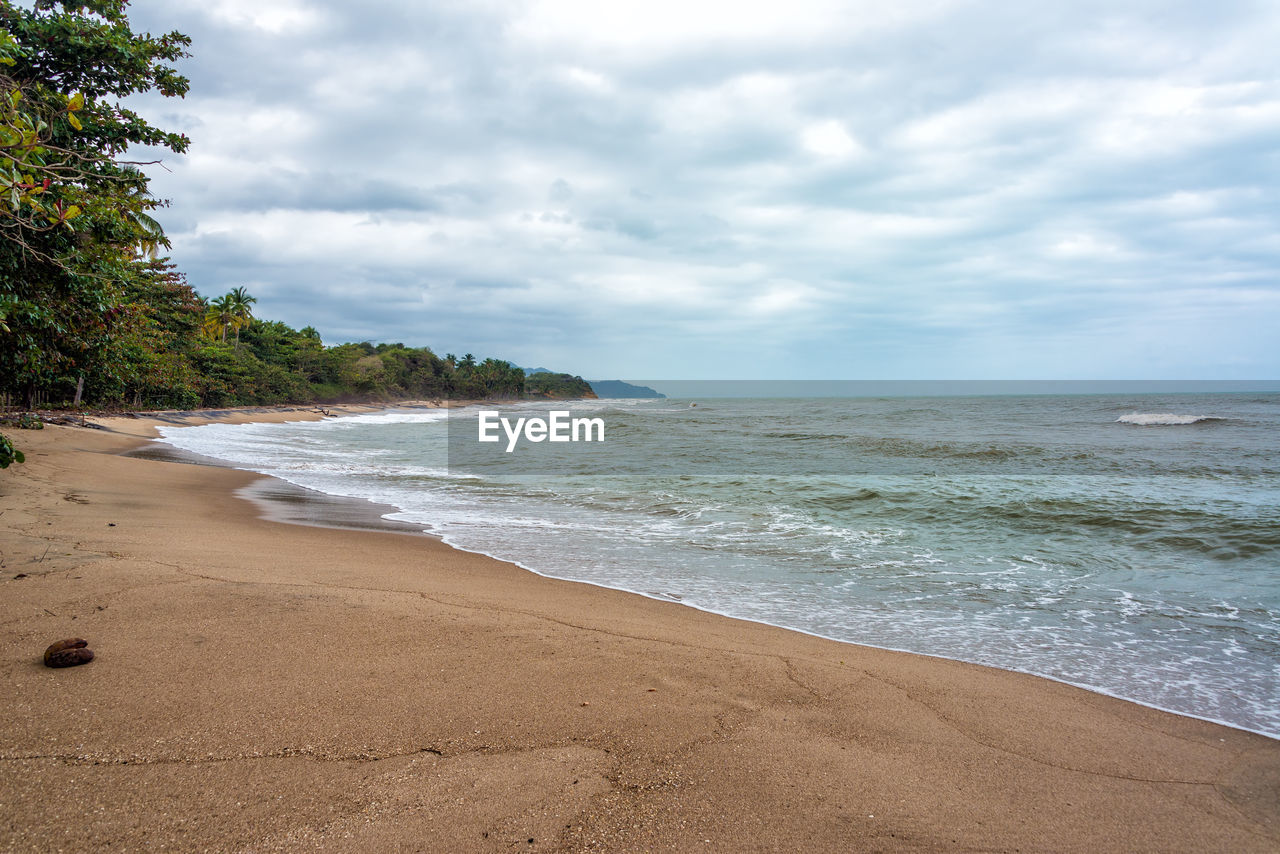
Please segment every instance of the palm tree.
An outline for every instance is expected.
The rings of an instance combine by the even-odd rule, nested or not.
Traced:
[[[240,342],[240,329],[248,326],[254,319],[250,306],[257,301],[255,297],[249,295],[243,286],[232,289],[224,298],[230,302],[230,309],[233,320],[231,324],[234,328],[236,333],[236,349]]]
[[[159,256],[159,252],[162,247],[166,249],[171,248],[171,243],[165,235],[159,222],[142,211],[129,211],[128,215],[135,227],[136,233],[136,246],[139,253],[150,260],[154,260]]]
[[[135,250],[146,259],[155,260],[159,255],[160,249],[171,249],[171,243],[166,236],[160,223],[145,212],[161,205],[144,190],[133,190],[128,192],[127,199],[130,203],[123,211],[127,222],[133,226]],[[145,178],[137,166],[125,164],[122,168],[126,176],[133,177],[145,182]]]
[[[210,338],[217,336],[225,343],[227,329],[236,321],[230,294],[211,300],[205,314],[203,330]]]

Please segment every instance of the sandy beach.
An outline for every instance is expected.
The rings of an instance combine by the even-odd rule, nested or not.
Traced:
[[[155,424],[323,417],[306,409],[96,419],[106,430],[63,427],[8,432],[28,460],[0,473],[0,645],[6,685],[0,700],[0,849],[17,851],[160,850],[516,851],[1275,851],[1280,849],[1280,741],[1090,693],[1040,678],[939,659],[848,645],[597,587],[549,579],[377,523],[377,508],[305,500],[267,478],[239,471],[126,454],[154,436]],[[73,635],[87,639],[97,658],[81,668],[48,669],[40,659],[47,644]]]

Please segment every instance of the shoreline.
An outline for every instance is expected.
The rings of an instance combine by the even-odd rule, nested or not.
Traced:
[[[1100,687],[1034,671],[917,650],[845,639],[758,618],[747,617],[687,602],[681,599],[613,584],[552,574],[527,565],[519,560],[461,545],[422,527],[422,523],[406,522],[387,518],[380,508],[390,512],[403,512],[400,507],[359,497],[332,495],[254,469],[235,469],[253,472],[266,479],[238,490],[237,494],[258,506],[266,519],[322,527],[348,528],[420,535],[430,537],[456,550],[510,564],[541,578],[579,584],[680,605],[699,612],[797,633],[835,643],[967,664],[1035,677],[1162,712],[1226,727],[1280,741],[1280,734],[1256,729],[1234,722],[1171,708],[1131,697]],[[192,452],[168,446],[156,458],[236,468],[230,461],[202,457]],[[380,410],[354,412],[334,413],[335,417],[408,408],[439,408],[427,402],[416,401],[403,404],[388,404]],[[483,402],[461,401],[453,405],[465,406]],[[488,402],[498,406],[510,402]]]
[[[259,850],[408,844],[434,825],[454,849],[500,850],[517,841],[531,850],[658,848],[846,850],[858,844],[887,850],[996,849],[1265,850],[1280,841],[1280,744],[1270,738],[1011,671],[845,643],[587,583],[559,580],[447,545],[429,534],[387,538],[384,531],[280,524],[237,495],[267,475],[120,455],[147,438],[143,417],[111,423],[112,432],[63,427],[21,434],[29,462],[0,473],[0,528],[4,533],[4,649],[11,689],[3,708],[14,729],[4,745],[2,790],[18,818],[0,837],[18,848],[57,830],[91,846],[111,837],[192,846],[188,822],[211,814],[201,845]],[[236,817],[253,781],[195,783],[210,774],[209,755],[227,772],[255,761],[281,765],[278,803],[259,803],[255,822]],[[47,671],[36,663],[44,643],[81,629],[101,658],[73,671]],[[104,805],[109,818],[67,828],[66,807],[47,797],[54,778]],[[160,782],[177,787],[191,802],[153,804]],[[186,703],[114,691],[114,678]],[[98,710],[91,727],[76,710],[93,699]],[[223,702],[191,709],[190,699],[210,694]],[[139,838],[137,811],[156,822]],[[185,597],[176,605],[155,592],[167,588]],[[196,615],[201,642],[181,627]],[[449,673],[443,684],[419,679],[428,673]]]

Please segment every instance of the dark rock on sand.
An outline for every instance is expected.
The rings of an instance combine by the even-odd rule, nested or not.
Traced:
[[[53,668],[59,668],[75,666],[87,663],[93,660],[95,654],[87,648],[87,641],[79,638],[70,638],[56,642],[48,647],[44,654],[44,662],[46,666]]]

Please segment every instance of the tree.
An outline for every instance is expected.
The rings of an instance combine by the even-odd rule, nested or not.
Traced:
[[[122,314],[124,282],[167,242],[151,212],[164,204],[148,194],[148,178],[138,167],[148,164],[120,159],[131,146],[150,146],[182,153],[188,145],[187,137],[158,129],[119,102],[132,94],[157,91],[166,96],[184,96],[189,82],[168,64],[186,55],[189,39],[176,31],[159,37],[131,32],[126,14],[127,0],[36,0],[30,9],[0,0],[0,301],[10,333],[0,338],[0,386],[23,394],[29,407],[37,391],[49,391],[61,377],[101,367]]]
[[[216,298],[210,301],[204,319],[203,330],[210,339],[216,338],[221,341],[225,342],[228,329],[232,326],[235,321],[234,308],[230,293]]]
[[[6,238],[22,241],[23,230],[40,232],[66,225],[82,211],[78,205],[67,205],[51,191],[55,179],[62,180],[82,172],[79,161],[71,151],[51,144],[52,126],[49,119],[63,118],[76,131],[84,129],[76,113],[84,108],[83,94],[77,93],[51,114],[42,115],[38,105],[32,106],[24,93],[22,84],[7,73],[0,73],[0,86],[4,87],[0,105],[0,168],[0,218],[5,229],[0,234]],[[8,31],[0,32],[0,67],[11,68],[27,53]]]
[[[189,38],[175,31],[159,38],[131,33],[125,11],[128,0],[37,0],[30,11],[0,0],[0,61],[2,94],[0,109],[0,187],[4,188],[3,236],[37,253],[42,249],[29,239],[33,234],[68,228],[77,216],[117,218],[144,244],[163,238],[158,225],[146,213],[160,204],[146,194],[147,178],[137,167],[148,164],[117,159],[132,145],[161,146],[180,153],[187,148],[187,137],[156,129],[113,99],[156,89],[166,96],[184,96],[190,84],[166,63],[185,56]]]
[[[224,297],[230,302],[229,308],[232,319],[232,324],[236,333],[236,346],[238,350],[240,341],[240,330],[254,321],[250,306],[257,302],[256,298],[249,295],[243,286],[235,288]]]
[[[489,397],[520,398],[525,390],[525,376],[523,370],[506,361],[487,357],[478,367],[476,375],[482,384],[484,396]]]
[[[100,402],[111,401],[141,405],[183,408],[200,404],[200,379],[190,362],[191,351],[198,343],[195,337],[204,316],[205,304],[170,263],[156,261],[132,269],[134,274],[123,283],[123,302],[118,308],[112,335],[105,345],[100,367],[94,371],[85,386],[86,398]]]
[[[533,374],[525,380],[524,391],[528,396],[554,399],[595,398],[596,396],[589,383],[578,376],[562,373],[547,373]]]

